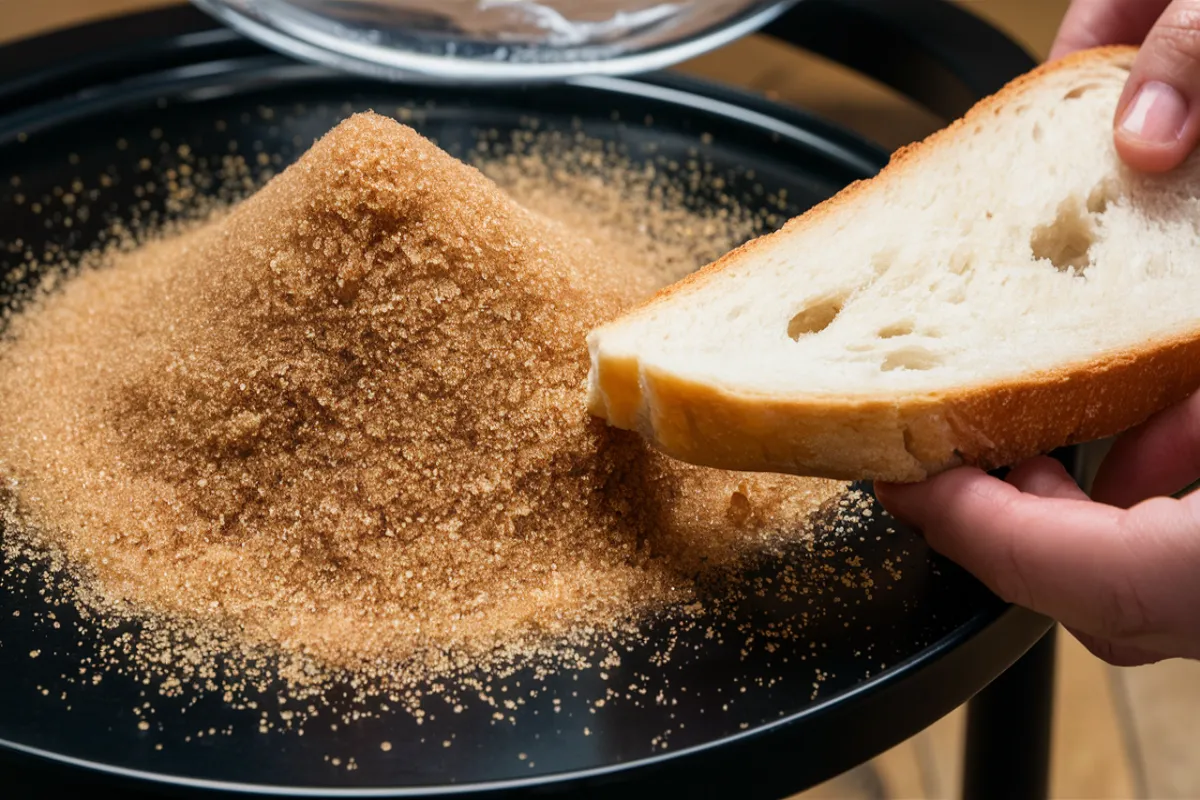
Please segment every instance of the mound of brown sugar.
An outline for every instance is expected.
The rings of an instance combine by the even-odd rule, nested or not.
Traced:
[[[488,179],[389,118],[363,113],[344,122],[252,197],[202,225],[110,255],[101,268],[86,270],[12,320],[0,360],[0,470],[15,500],[22,528],[75,563],[102,602],[219,626],[245,639],[344,666],[405,660],[424,653],[474,653],[594,629],[694,597],[699,574],[724,568],[776,538],[803,536],[812,511],[844,490],[839,483],[706,471],[668,461],[630,434],[609,429],[585,412],[586,332],[663,283],[652,263],[636,263],[636,237],[607,243],[519,205]]]

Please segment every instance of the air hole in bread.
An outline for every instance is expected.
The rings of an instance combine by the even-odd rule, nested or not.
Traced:
[[[1043,138],[1043,129],[1041,125],[1037,123],[1035,123],[1032,129],[1032,137],[1035,142],[1041,142]]]
[[[788,326],[788,334],[791,339],[798,340],[803,336],[819,333],[829,327],[840,313],[846,299],[844,294],[823,297],[814,301],[804,309],[792,317]]]
[[[1101,84],[1097,83],[1090,83],[1081,85],[1071,89],[1062,99],[1069,101],[1081,98],[1086,94],[1096,89],[1101,88]]]
[[[895,249],[888,249],[878,251],[872,255],[871,265],[876,276],[882,276],[893,264],[896,258],[897,253]]]
[[[1030,244],[1033,255],[1037,260],[1047,260],[1056,268],[1065,272],[1070,270],[1080,276],[1090,265],[1090,250],[1095,240],[1094,224],[1077,199],[1071,198],[1060,205],[1056,217],[1051,223],[1036,227],[1031,237]]]
[[[942,363],[941,357],[936,353],[925,348],[916,346],[911,346],[896,350],[887,356],[883,362],[881,367],[883,371],[894,371],[901,370],[924,371],[934,369]]]
[[[1143,264],[1143,271],[1148,278],[1155,279],[1163,278],[1169,273],[1170,269],[1169,263],[1163,255],[1158,253],[1148,255]]]
[[[907,320],[898,322],[885,327],[878,332],[878,337],[882,339],[894,338],[911,334],[914,330],[914,323]]]
[[[1118,185],[1114,178],[1110,177],[1098,183],[1089,194],[1087,201],[1087,211],[1093,214],[1104,214],[1110,203],[1117,199]]]
[[[975,257],[968,247],[961,247],[953,252],[950,257],[948,266],[950,271],[956,275],[964,275],[973,269]]]

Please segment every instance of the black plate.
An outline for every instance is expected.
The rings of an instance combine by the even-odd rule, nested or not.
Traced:
[[[672,632],[650,628],[650,644],[626,654],[604,680],[598,668],[537,681],[540,692],[515,710],[516,724],[494,724],[492,707],[477,702],[456,715],[447,709],[418,726],[403,712],[341,728],[311,725],[303,735],[257,732],[258,711],[238,712],[211,696],[179,715],[184,702],[155,698],[151,730],[141,731],[134,713],[147,687],[111,674],[95,687],[74,681],[79,655],[68,609],[57,609],[59,629],[34,620],[44,601],[16,594],[0,597],[0,746],[19,762],[24,780],[87,781],[89,774],[183,789],[226,788],[250,792],[420,794],[483,790],[627,792],[630,784],[642,792],[778,797],[832,776],[908,737],[962,703],[1008,666],[1049,628],[1048,621],[1000,602],[964,573],[931,555],[921,539],[875,509],[874,516],[831,538],[828,551],[795,555],[793,565],[814,576],[823,564],[843,574],[850,556],[875,583],[872,591],[814,580],[818,593],[786,602],[766,597],[744,602],[736,622],[755,627],[809,613],[813,619],[799,640],[746,647],[744,634],[717,642],[699,631],[679,633],[674,658],[663,667],[651,662]],[[217,61],[201,42],[189,62],[0,118],[0,268],[18,263],[7,249],[89,245],[104,224],[101,213],[66,228],[55,189],[78,181],[98,191],[90,206],[120,212],[141,200],[161,208],[162,194],[136,198],[133,187],[172,167],[183,144],[194,158],[218,159],[232,149],[289,163],[314,139],[353,111],[370,108],[403,116],[452,153],[467,153],[481,129],[512,130],[535,118],[541,128],[577,129],[620,144],[636,158],[704,159],[729,177],[731,190],[749,202],[786,190],[794,214],[882,166],[882,152],[820,121],[748,96],[677,78],[585,81],[573,86],[479,92],[374,85],[260,54]],[[632,684],[638,691],[597,708],[593,701]],[[230,733],[196,737],[211,728]]]

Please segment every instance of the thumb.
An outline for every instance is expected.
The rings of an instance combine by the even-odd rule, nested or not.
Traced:
[[[1147,172],[1165,172],[1179,166],[1200,141],[1200,0],[1173,0],[1148,35],[1139,53],[1119,104],[1116,119],[1115,144],[1122,159],[1134,169]]]

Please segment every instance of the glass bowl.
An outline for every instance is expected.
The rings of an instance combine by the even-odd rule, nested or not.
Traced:
[[[751,33],[779,15],[797,0],[193,0],[195,5],[258,42],[299,59],[385,79],[443,82],[514,83],[559,80],[583,75],[640,73],[669,66]]]

